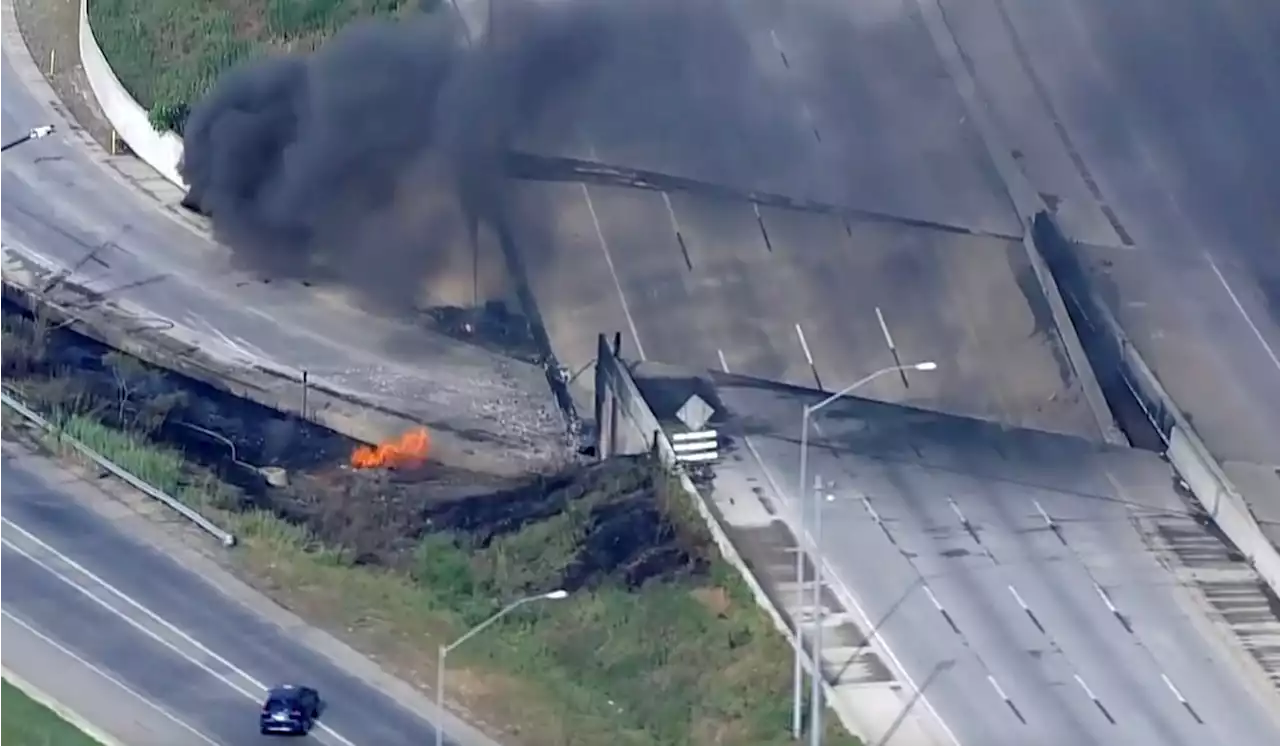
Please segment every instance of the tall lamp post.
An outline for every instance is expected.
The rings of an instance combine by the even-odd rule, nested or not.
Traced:
[[[541,600],[563,600],[569,595],[566,590],[560,589],[541,594],[525,597],[512,602],[485,620],[481,622],[450,644],[440,646],[438,653],[437,684],[436,688],[437,708],[439,712],[444,713],[444,700],[446,659],[449,652],[495,623],[499,620],[523,605]],[[443,746],[444,740],[443,728],[437,722],[435,730],[435,746]]]
[[[884,368],[868,375],[813,405],[807,405],[803,407],[800,453],[798,498],[801,506],[802,524],[805,513],[808,459],[807,455],[809,426],[814,415],[837,400],[882,376],[911,370],[926,371],[937,370],[936,362],[927,361],[909,365],[897,365]],[[797,624],[794,666],[792,731],[794,740],[800,740],[802,727],[804,646]],[[798,545],[796,555],[796,587],[799,593],[804,593],[804,554]],[[820,651],[815,647],[813,654],[813,690],[820,693]],[[811,733],[818,734],[821,715],[819,698],[814,695]],[[819,498],[815,496],[815,533],[822,514]],[[814,590],[814,609],[816,615],[820,599],[820,586]],[[820,567],[820,547],[814,546],[814,556],[815,567]],[[822,485],[815,485],[815,495],[820,495]],[[818,618],[815,624],[820,631],[822,620]],[[817,744],[816,734],[812,740]]]

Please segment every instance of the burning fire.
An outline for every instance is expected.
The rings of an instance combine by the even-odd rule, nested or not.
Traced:
[[[393,439],[374,446],[360,445],[352,454],[350,461],[352,467],[360,469],[383,468],[413,468],[422,464],[426,459],[429,448],[429,436],[426,428],[418,428]]]

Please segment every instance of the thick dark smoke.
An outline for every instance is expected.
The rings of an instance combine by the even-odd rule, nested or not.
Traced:
[[[218,236],[252,267],[278,275],[330,278],[355,286],[371,299],[402,306],[414,300],[423,279],[455,252],[467,250],[480,222],[490,219],[501,192],[501,158],[515,133],[593,66],[607,46],[605,28],[591,3],[511,4],[500,31],[471,45],[457,16],[444,10],[404,22],[366,22],[346,28],[313,53],[256,60],[227,73],[193,110],[185,130],[184,176],[190,186],[187,204],[211,216]]]

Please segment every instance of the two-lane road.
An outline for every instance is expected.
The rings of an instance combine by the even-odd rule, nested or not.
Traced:
[[[329,705],[311,738],[336,746],[420,744],[434,740],[433,725],[399,701],[307,644],[302,629],[284,628],[228,595],[176,561],[140,541],[84,503],[109,499],[75,476],[58,470],[53,463],[6,443],[3,464],[4,665],[53,695],[74,697],[65,704],[87,717],[105,718],[96,724],[132,746],[172,746],[176,743],[206,743],[233,746],[263,742],[256,729],[256,714],[266,687],[287,681],[317,686]],[[105,712],[86,698],[98,691],[121,707]],[[467,729],[465,743],[489,743]]]

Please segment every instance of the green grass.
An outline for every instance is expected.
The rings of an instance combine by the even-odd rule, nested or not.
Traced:
[[[509,618],[454,653],[462,666],[514,676],[527,695],[510,707],[517,719],[552,738],[533,742],[595,746],[603,741],[650,746],[722,743],[756,746],[785,743],[784,729],[789,721],[789,650],[731,569],[720,562],[709,580],[651,583],[640,594],[605,586]],[[585,523],[585,505],[510,535],[477,552],[460,545],[458,537],[437,534],[422,542],[411,578],[381,570],[350,566],[341,553],[325,548],[305,531],[260,511],[239,513],[217,510],[214,493],[231,489],[188,468],[179,453],[107,427],[87,416],[73,415],[59,419],[68,434],[156,486],[212,514],[256,554],[258,570],[270,565],[276,585],[324,589],[342,598],[352,623],[373,616],[403,634],[453,637],[494,612],[498,599],[511,598],[567,557]],[[825,742],[831,746],[856,743],[836,725]]]
[[[310,50],[340,27],[359,17],[385,17],[415,11],[421,4],[415,0],[177,0],[89,0],[89,17],[98,43],[123,84],[140,103],[151,112],[153,123],[180,125],[187,111],[209,88],[220,74],[236,62],[272,51],[287,50]],[[434,6],[437,0],[428,0],[427,5]]]
[[[2,724],[0,728],[0,741],[7,746],[100,746],[97,741],[63,719],[57,714],[29,697],[16,687],[5,681],[0,686],[0,695],[2,707]]]

